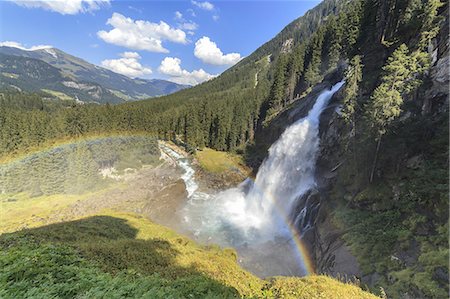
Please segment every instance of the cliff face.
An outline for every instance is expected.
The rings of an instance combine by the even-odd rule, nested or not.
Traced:
[[[373,140],[361,137],[368,128],[360,114],[362,124],[355,127],[346,123],[340,115],[343,98],[342,91],[336,93],[322,114],[320,124],[320,151],[316,167],[317,189],[305,195],[301,202],[305,203],[296,209],[297,214],[307,204],[310,208],[305,216],[313,220],[314,227],[302,236],[315,263],[317,272],[360,282],[375,290],[382,288],[391,296],[402,298],[439,298],[448,291],[448,252],[445,248],[449,237],[445,231],[448,208],[438,198],[446,195],[445,150],[448,155],[448,126],[449,67],[448,16],[444,15],[439,34],[431,43],[428,50],[432,60],[432,65],[424,81],[414,93],[403,96],[402,112],[395,122],[392,129],[383,138],[379,159],[374,168],[374,179],[371,183],[368,176],[372,169],[375,149]],[[266,156],[266,151],[289,125],[306,115],[320,91],[343,79],[345,63],[340,68],[330,74],[305,97],[297,100],[275,118],[269,125],[257,131],[256,142],[260,149],[258,163]],[[368,102],[377,82],[383,63],[390,54],[381,46],[375,54],[368,41],[363,48],[365,66],[361,91],[362,105]],[[394,36],[390,28],[378,28],[389,36]]]
[[[347,245],[352,246],[355,254],[355,244],[350,236],[353,228],[341,223],[336,214],[348,208],[364,210],[374,214],[395,209],[395,204],[382,207],[368,200],[364,203],[356,201],[371,187],[364,173],[346,173],[350,169],[345,167],[352,159],[364,164],[365,157],[347,155],[346,151],[353,146],[354,132],[342,119],[338,109],[329,108],[322,116],[320,129],[321,149],[317,164],[317,178],[320,190],[320,209],[316,218],[314,231],[308,236],[318,272],[350,278],[354,277],[370,287],[381,286],[404,298],[422,298],[426,296],[439,296],[424,291],[419,283],[412,283],[408,285],[394,274],[400,271],[408,271],[418,265],[424,266],[425,245],[411,236],[407,238],[405,247],[394,246],[390,253],[390,262],[399,264],[394,267],[397,271],[391,271],[391,268],[383,269],[361,269],[357,259]],[[384,184],[388,191],[388,202],[395,202],[399,197],[407,196],[402,188],[411,171],[422,171],[422,176],[427,177],[431,170],[427,170],[424,165],[436,162],[424,153],[423,147],[432,152],[436,147],[436,140],[445,139],[440,132],[441,126],[447,124],[449,97],[449,54],[448,33],[448,23],[444,23],[440,33],[429,48],[429,52],[433,59],[428,78],[415,94],[406,99],[395,132],[389,135],[384,144],[383,156],[391,155],[390,160],[397,163],[395,172],[387,168],[383,162],[376,168],[379,184]],[[440,220],[429,207],[424,222],[410,233],[431,236],[437,236],[436,228]],[[445,264],[434,268],[429,283],[443,290],[448,279],[448,269]],[[407,136],[404,132],[415,131],[415,126],[428,126],[426,133],[427,139],[419,140],[412,140],[414,132]],[[424,143],[422,147],[401,148],[403,138],[405,143]],[[342,97],[338,93],[329,107],[335,107],[340,105]],[[356,183],[344,184],[340,176],[351,177]],[[440,187],[436,186],[420,186],[424,189],[431,187],[433,190]],[[408,279],[412,280],[416,277],[412,273]],[[432,179],[424,184],[433,184]],[[424,211],[418,211],[419,216]],[[400,219],[406,219],[406,214]],[[398,244],[404,241],[398,240]]]
[[[327,215],[326,190],[330,188],[334,178],[337,174],[335,167],[342,163],[340,159],[341,153],[336,146],[346,137],[341,134],[348,134],[347,129],[339,116],[339,107],[342,100],[342,93],[338,91],[330,101],[329,105],[322,113],[320,123],[321,144],[319,157],[317,162],[316,179],[319,188],[306,193],[302,198],[298,199],[299,204],[291,214],[297,216],[306,205],[308,209],[304,217],[311,220],[315,225],[302,236],[315,263],[317,272],[330,274],[336,276],[342,274],[349,277],[356,276],[360,277],[360,271],[356,260],[345,246],[340,236],[342,232],[331,224]],[[277,140],[287,127],[306,116],[314,104],[319,94],[333,85],[342,80],[346,64],[341,64],[337,69],[326,76],[322,82],[314,86],[306,96],[296,101],[287,109],[281,113],[266,127],[261,128],[256,134],[256,143],[260,149],[258,164],[267,156],[267,149]]]

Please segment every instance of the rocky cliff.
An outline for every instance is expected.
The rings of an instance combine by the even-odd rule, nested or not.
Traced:
[[[448,252],[443,245],[448,238],[445,232],[447,208],[438,198],[446,195],[445,150],[448,155],[448,136],[449,68],[448,15],[444,17],[438,34],[427,47],[431,60],[431,66],[421,86],[413,93],[404,96],[401,114],[395,122],[392,130],[384,137],[378,161],[373,166],[374,141],[364,136],[368,127],[362,114],[360,124],[349,125],[340,115],[344,96],[341,91],[335,95],[321,117],[320,128],[321,146],[316,168],[317,190],[313,190],[304,196],[294,214],[299,212],[305,205],[310,206],[305,217],[313,219],[314,227],[303,234],[318,272],[349,280],[355,280],[375,290],[385,289],[389,296],[404,298],[438,298],[448,291]],[[268,148],[290,124],[306,115],[320,91],[342,79],[346,64],[341,61],[340,68],[329,74],[304,97],[294,101],[267,126],[258,129],[255,143],[259,146],[258,161],[263,159]],[[366,50],[365,64],[370,64],[365,67],[363,77],[369,80],[362,85],[360,106],[365,105],[376,86],[376,77],[380,75],[381,61],[385,61],[389,54],[384,50],[376,54]],[[370,182],[369,175],[373,167],[374,180]],[[371,64],[373,57],[378,57],[379,62]]]

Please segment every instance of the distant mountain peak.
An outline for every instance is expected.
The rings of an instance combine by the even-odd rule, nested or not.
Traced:
[[[0,71],[7,73],[7,77],[0,75],[0,87],[16,86],[20,85],[23,91],[34,91],[48,89],[63,93],[72,98],[76,95],[81,100],[88,101],[93,101],[101,103],[116,103],[139,100],[169,94],[190,87],[168,81],[156,79],[149,80],[139,78],[133,79],[96,65],[90,63],[81,58],[69,54],[59,49],[49,46],[39,46],[30,48],[26,48],[17,43],[11,42],[0,43],[0,54],[39,60],[46,64],[41,64],[34,62],[32,63],[35,68],[41,67],[45,68],[39,73],[42,83],[48,84],[45,72],[51,69],[50,66],[58,70],[61,74],[61,80],[68,81],[64,78],[70,77],[73,82],[68,86],[61,81],[55,82],[53,89],[46,86],[39,86],[39,80],[34,82],[33,88],[23,80],[19,85],[19,78],[13,78],[18,76],[27,74],[27,70],[20,70],[15,74],[13,65],[1,65]],[[73,88],[81,86],[85,86],[85,84],[96,86],[96,90],[104,90],[101,92],[96,92],[95,97],[89,96],[84,97],[78,94],[79,90],[67,90],[67,88]],[[9,59],[9,63],[23,63],[23,61],[13,59]],[[22,67],[26,67],[26,64],[21,64]]]
[[[0,47],[5,47],[16,48],[25,51],[37,51],[47,49],[52,49],[53,47],[49,45],[39,45],[28,48],[17,42],[11,41],[3,41],[5,42],[0,42]]]

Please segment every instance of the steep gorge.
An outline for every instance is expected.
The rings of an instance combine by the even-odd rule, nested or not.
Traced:
[[[398,22],[385,14],[389,6],[398,14],[402,4],[379,6],[370,12],[366,7],[376,4],[367,0],[363,27],[367,38],[361,38],[359,51],[364,65],[356,112],[356,123],[347,123],[342,115],[345,95],[343,91],[336,95],[322,115],[320,129],[321,144],[316,174],[319,192],[307,193],[303,201],[318,208],[316,213],[307,217],[314,219],[314,228],[301,237],[308,243],[318,272],[361,282],[374,290],[381,288],[390,296],[402,298],[442,298],[448,291],[448,236],[446,232],[448,213],[446,206],[448,191],[445,157],[448,153],[448,23],[447,4],[439,8],[440,23],[438,33],[431,41],[427,51],[431,59],[431,66],[423,82],[415,92],[403,95],[401,113],[383,140],[378,160],[374,167],[373,160],[376,150],[375,142],[367,137],[370,126],[364,112],[383,72],[381,68],[391,53],[392,46],[386,45],[385,40],[399,38]],[[345,76],[346,63],[342,62],[340,68],[328,74],[320,84],[315,86],[307,97],[296,101],[281,112],[265,127],[261,126],[256,135],[256,147],[266,148],[296,119],[303,116],[310,106],[311,96],[325,86],[333,84]],[[413,48],[419,40],[416,36],[410,35],[409,46]],[[306,87],[299,81],[295,89],[301,93]],[[373,182],[370,177],[371,171],[374,176]],[[265,155],[261,154],[260,162]]]

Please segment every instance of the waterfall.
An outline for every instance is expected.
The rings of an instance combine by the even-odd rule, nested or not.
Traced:
[[[315,187],[315,167],[319,145],[319,121],[321,113],[335,92],[340,89],[344,82],[339,82],[330,89],[321,92],[307,116],[297,121],[287,128],[277,141],[270,147],[268,156],[261,166],[254,181],[247,180],[239,186],[219,193],[214,196],[197,196],[193,193],[183,211],[184,225],[190,230],[201,240],[214,242],[226,246],[233,246],[238,249],[256,245],[261,247],[277,238],[289,239],[290,233],[289,220],[298,224],[302,223],[306,228],[310,227],[305,218],[307,211],[306,205],[294,219],[288,219],[296,205],[296,201],[309,191]]]

